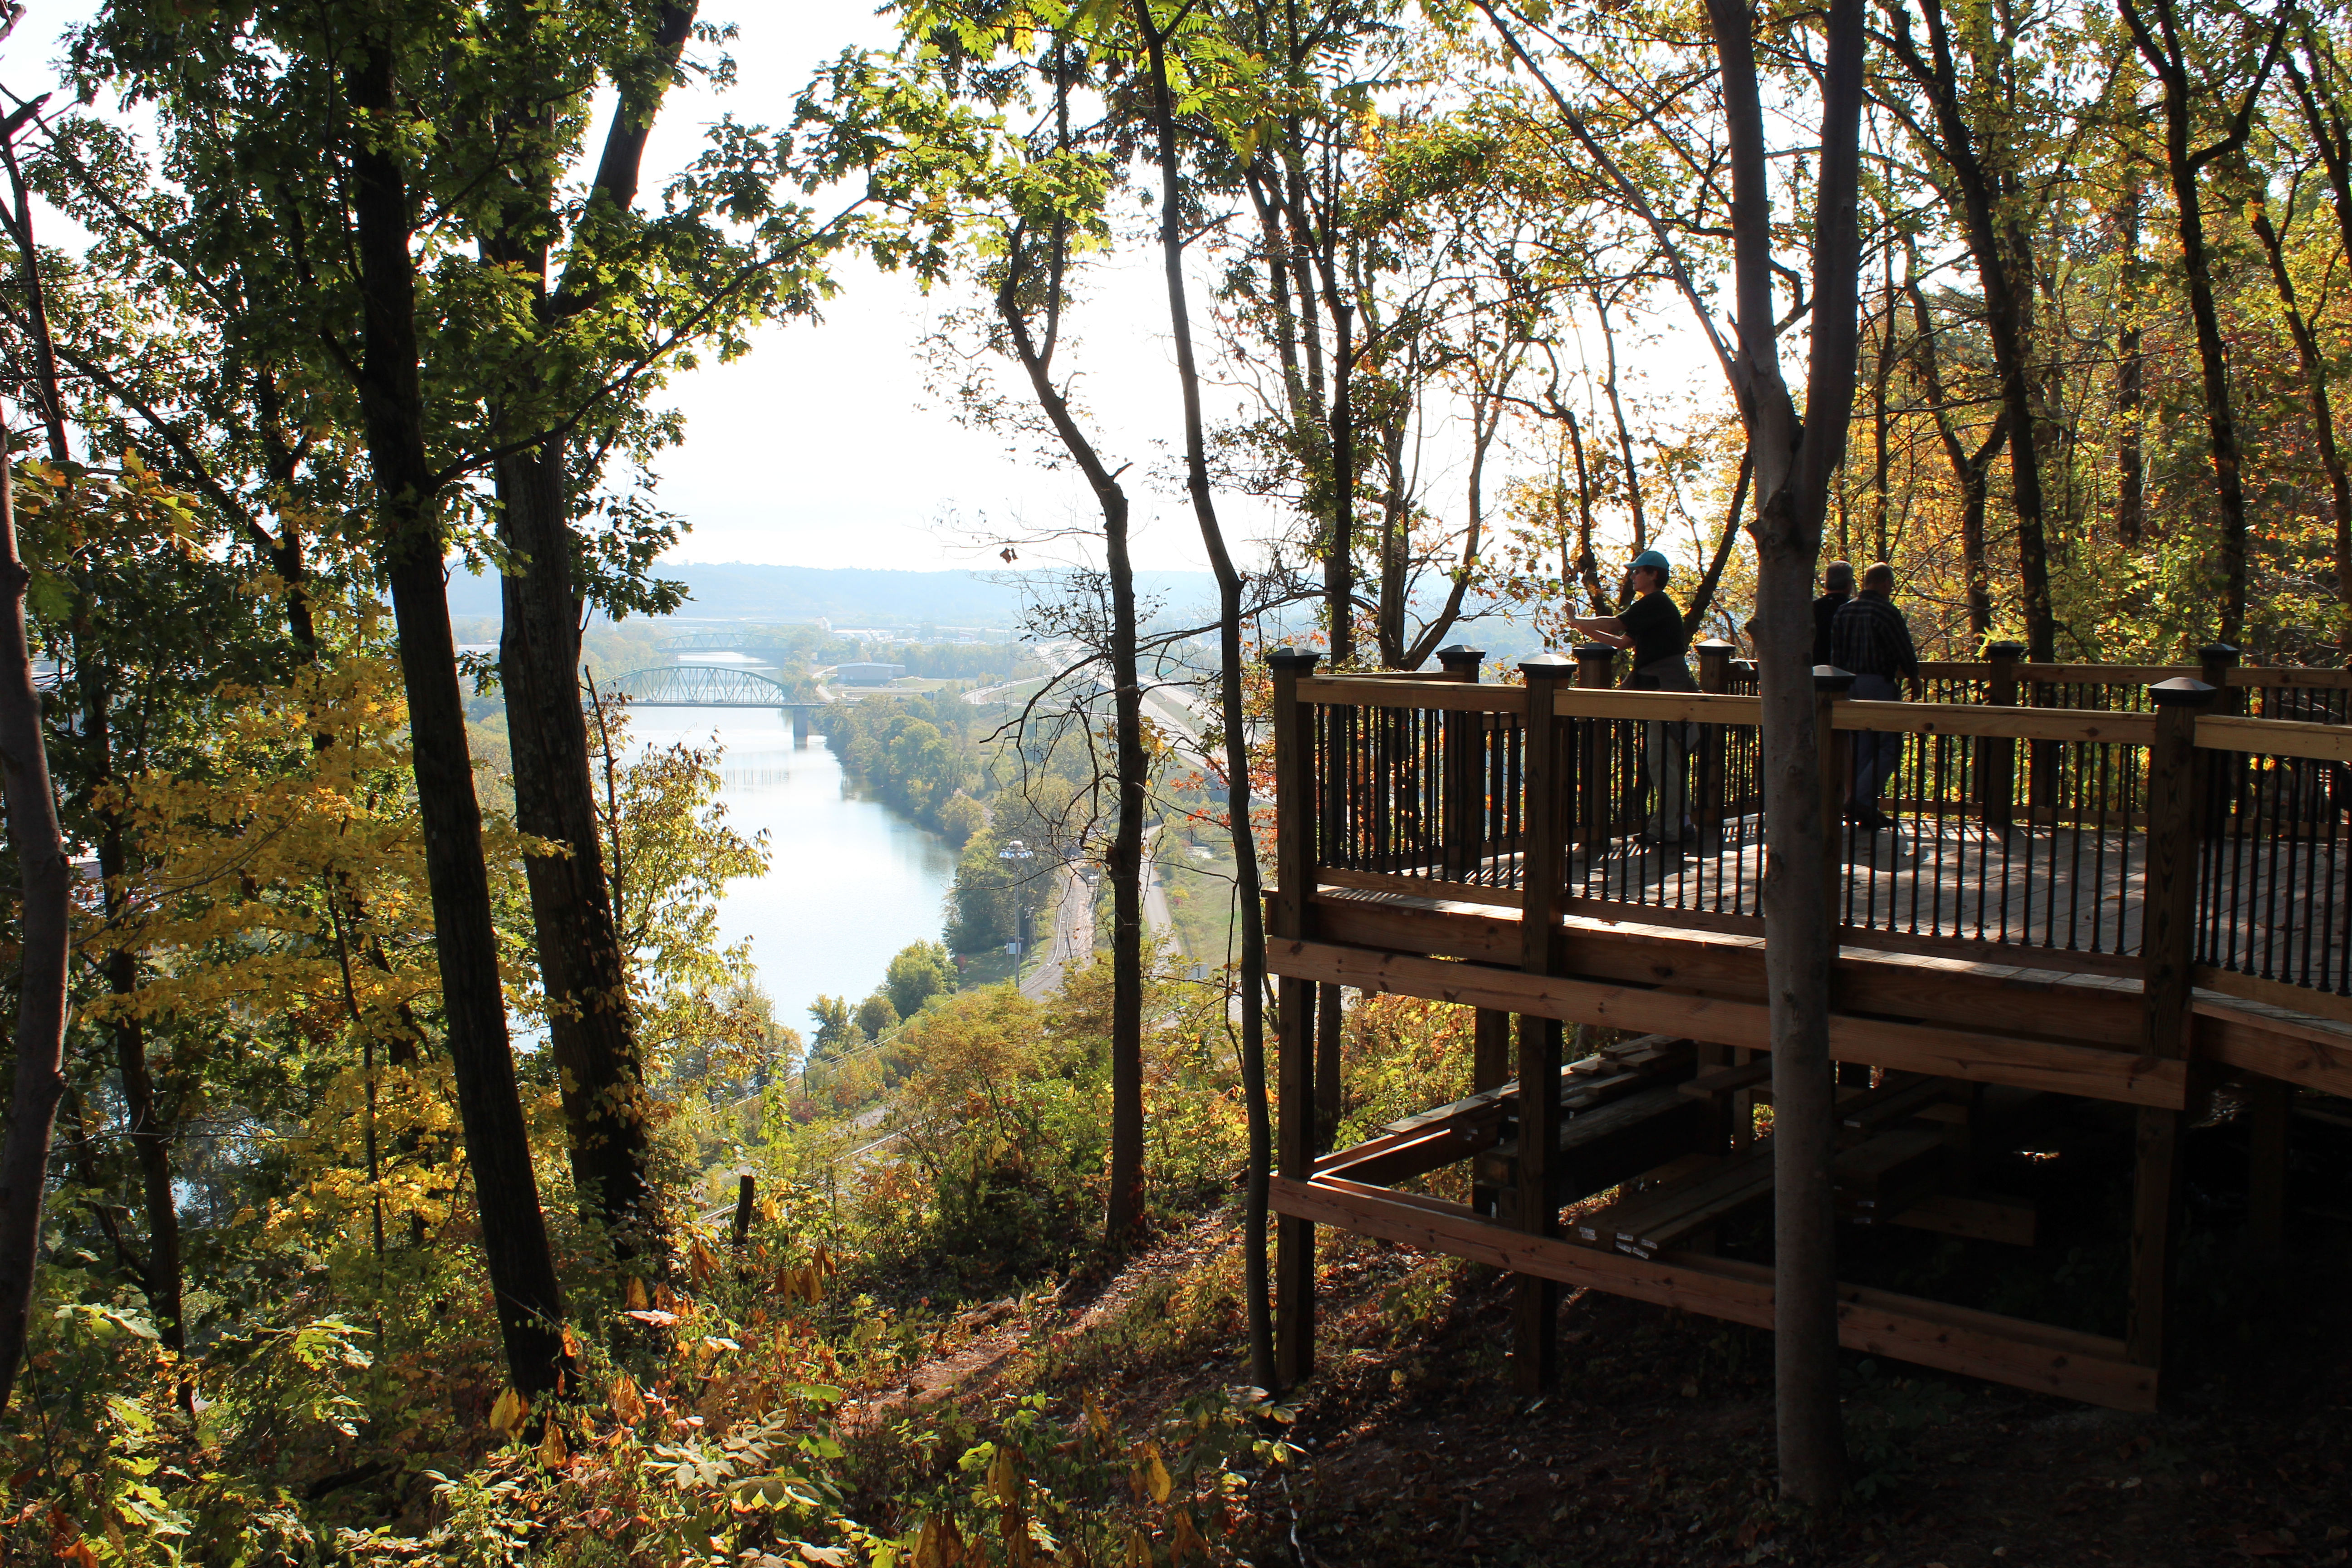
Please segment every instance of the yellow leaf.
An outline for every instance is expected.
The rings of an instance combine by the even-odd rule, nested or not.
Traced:
[[[819,1265],[813,1263],[803,1270],[803,1289],[805,1297],[810,1304],[814,1305],[823,1299],[823,1273]]]
[[[815,1266],[824,1277],[830,1277],[837,1273],[837,1262],[825,1247],[821,1244],[816,1247],[814,1255]]]
[[[1087,1420],[1098,1444],[1108,1444],[1111,1436],[1110,1423],[1094,1392],[1090,1388],[1083,1394],[1083,1405]]]
[[[1143,1529],[1136,1528],[1129,1531],[1128,1553],[1128,1568],[1152,1568],[1153,1557],[1149,1535]]]
[[[516,1391],[510,1388],[503,1391],[494,1403],[488,1415],[488,1424],[495,1430],[510,1439],[520,1433],[528,1418],[530,1407],[527,1401]]]
[[[543,1439],[539,1450],[541,1460],[551,1470],[561,1469],[569,1459],[569,1452],[559,1423],[551,1420],[546,1426]]]
[[[698,1283],[707,1281],[718,1268],[718,1260],[698,1237],[689,1239],[687,1258],[690,1271]]]
[[[1206,1560],[1210,1548],[1194,1525],[1189,1511],[1178,1509],[1171,1515],[1171,1563],[1181,1564],[1189,1554],[1197,1554]]]
[[[1020,1496],[1019,1482],[1013,1451],[1010,1446],[999,1446],[989,1472],[989,1480],[992,1490],[1000,1503],[1008,1505],[1016,1501]]]
[[[930,1516],[926,1519],[918,1538],[912,1559],[912,1568],[960,1568],[966,1556],[965,1546],[951,1518]]]
[[[1134,1468],[1132,1480],[1139,1496],[1147,1496],[1155,1503],[1165,1503],[1172,1491],[1172,1479],[1165,1467],[1156,1444],[1143,1443],[1133,1451]]]
[[[633,1276],[628,1279],[625,1292],[625,1305],[632,1310],[643,1310],[649,1308],[650,1304],[642,1279]]]
[[[616,1417],[625,1425],[634,1426],[645,1418],[646,1407],[636,1384],[627,1373],[624,1373],[616,1377],[612,1393],[611,1406]]]
[[[567,1358],[577,1360],[581,1353],[581,1347],[572,1326],[568,1322],[563,1325],[562,1332],[562,1341],[563,1352]]]

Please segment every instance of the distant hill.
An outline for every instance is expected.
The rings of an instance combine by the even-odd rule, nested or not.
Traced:
[[[1013,627],[1021,621],[1025,596],[1020,585],[971,572],[824,569],[783,565],[729,563],[657,567],[660,575],[686,583],[691,597],[678,613],[681,619],[786,621],[825,619],[839,626],[961,626]],[[1208,573],[1139,572],[1138,590],[1178,616],[1214,603],[1214,581]],[[450,579],[449,602],[454,616],[496,617],[501,613],[497,580],[459,571]]]

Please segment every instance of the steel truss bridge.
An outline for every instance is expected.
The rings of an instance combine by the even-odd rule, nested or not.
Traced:
[[[765,675],[736,668],[698,665],[676,665],[631,670],[614,679],[608,689],[638,706],[725,707],[791,710],[802,717],[824,703],[795,696],[789,687]]]

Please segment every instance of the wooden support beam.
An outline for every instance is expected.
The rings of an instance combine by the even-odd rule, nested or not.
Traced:
[[[2342,1031],[2319,1023],[2281,1018],[2211,997],[2199,997],[2194,1004],[2196,1056],[2201,1060],[2257,1074],[2336,1096],[2352,1097],[2352,1040]]]
[[[2184,676],[2152,686],[2155,733],[2149,747],[2147,869],[2143,899],[2142,1047],[2151,1058],[2185,1059],[2190,1045],[2198,868],[2199,759],[2194,738],[2200,712],[2209,706],[2215,688]],[[2143,1105],[2137,1114],[2129,1271],[2128,1353],[2135,1362],[2153,1368],[2163,1364],[2179,1202],[2180,1109]]]
[[[1557,1281],[1769,1329],[1772,1320],[1771,1270],[1727,1259],[1672,1252],[1646,1260],[1487,1223],[1461,1205],[1340,1181],[1296,1182],[1276,1181],[1273,1201],[1279,1211],[1361,1234],[1471,1259],[1524,1276],[1539,1271]],[[1838,1315],[1841,1343],[1849,1349],[2123,1410],[2152,1410],[2158,1392],[2157,1373],[2126,1360],[2123,1342],[1895,1294],[1840,1285]]]
[[[1987,831],[2003,835],[2014,824],[2015,741],[2008,737],[1985,737],[1976,750],[1978,795]],[[1986,703],[1990,706],[2013,707],[2018,703],[2017,666],[2028,649],[2021,643],[1996,642],[1986,647],[1989,662]]]
[[[1317,806],[1312,772],[1314,710],[1298,700],[1298,686],[1310,676],[1318,656],[1283,648],[1268,656],[1274,687],[1275,777],[1279,834],[1276,846],[1277,886],[1267,909],[1269,947],[1276,938],[1296,940],[1310,934],[1308,892],[1316,884],[1315,842]],[[1311,1174],[1317,1142],[1315,985],[1303,978],[1283,977],[1277,986],[1276,1171],[1283,1177],[1302,1181]],[[1315,1316],[1315,1238],[1311,1221],[1286,1214],[1276,1226],[1275,1301],[1276,1376],[1287,1386],[1305,1380],[1313,1371]]]
[[[1318,1152],[1332,1148],[1344,1104],[1340,1068],[1344,1020],[1341,987],[1333,984],[1317,986],[1314,1005],[1316,1049],[1315,1081],[1316,1110],[1316,1148]]]
[[[1839,1012],[1916,1020],[1960,1017],[1990,1033],[2137,1052],[2145,1029],[2138,992],[2039,974],[1984,973],[1847,953],[1832,964],[1832,1005]],[[2193,1000],[2195,1058],[2290,1081],[2322,1092],[2352,1097],[2352,1032],[2326,1024],[2343,999],[2271,983],[2250,1001],[2292,1009],[2299,1003],[2315,1016],[2303,1021],[2208,994]],[[1625,982],[1725,999],[1763,1000],[1761,943],[1707,932],[1570,921],[1565,933],[1578,975],[1597,982]],[[1326,893],[1316,900],[1319,931],[1333,943],[1502,964],[1517,962],[1521,944],[1516,919],[1481,910],[1440,908]],[[2200,965],[2194,974],[2199,986],[2235,991],[2247,977],[2223,976]],[[2005,949],[2003,963],[2033,962],[2036,954]]]
[[[1893,1214],[1886,1223],[1965,1237],[2029,1247],[2034,1244],[2038,1213],[2032,1204],[1971,1198],[1948,1194],[1932,1194]]]
[[[1474,1013],[1473,1090],[1484,1092],[1497,1090],[1511,1079],[1513,1045],[1510,1013],[1493,1009],[1478,1009]],[[1492,1186],[1473,1185],[1472,1205],[1480,1214],[1494,1214],[1496,1194]]]
[[[1577,794],[1568,766],[1569,729],[1551,717],[1558,699],[1574,675],[1574,667],[1555,655],[1523,662],[1527,733],[1523,768],[1525,799],[1522,843],[1521,969],[1528,978],[1558,973],[1562,958],[1559,914],[1568,867],[1569,826]],[[1519,1149],[1516,1185],[1517,1215],[1521,1230],[1537,1238],[1557,1237],[1559,1225],[1559,1145],[1563,1119],[1559,1079],[1562,1041],[1561,1019],[1552,1013],[1523,1013],[1518,1019],[1517,1134]],[[1559,1282],[1540,1274],[1522,1274],[1515,1283],[1513,1359],[1516,1383],[1528,1392],[1550,1389],[1558,1378]]]
[[[2250,1152],[2248,1181],[2247,1241],[2254,1252],[2266,1259],[2283,1256],[2287,1209],[2288,1143],[2294,1091],[2290,1085],[2270,1079],[2257,1079],[2245,1087]]]
[[[1754,1049],[1770,1049],[1768,1009],[1763,1005],[1557,976],[1528,975],[1486,966],[1307,942],[1270,942],[1270,963],[1275,973],[1344,983],[1369,992],[1390,992],[1480,1006],[1510,1008],[1523,1015],[1652,1032]],[[1985,1081],[2126,1103],[2181,1110],[2187,1103],[2187,1064],[2109,1050],[1906,1022],[1833,1015],[1831,1021],[1832,1058],[1969,1081]]]

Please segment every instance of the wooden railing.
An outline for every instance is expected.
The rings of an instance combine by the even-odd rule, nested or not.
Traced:
[[[1832,914],[1846,944],[2146,978],[2156,966],[2220,988],[2308,1010],[2352,1017],[2352,726],[2341,722],[2352,679],[2345,671],[2236,669],[2217,654],[2193,668],[2031,665],[2002,656],[1922,670],[1933,701],[1852,701],[1836,676],[1817,677],[1826,805],[1842,817],[1853,750],[1890,736],[1898,755],[1884,796],[1892,829],[1843,821],[1832,837]],[[1292,755],[1278,800],[1283,833],[1307,836],[1286,861],[1320,884],[1762,936],[1767,793],[1753,678],[1719,643],[1699,648],[1700,693],[1610,689],[1609,649],[1528,662],[1521,686],[1478,684],[1475,657],[1457,653],[1445,679],[1312,675],[1313,656],[1276,656],[1277,735]]]

